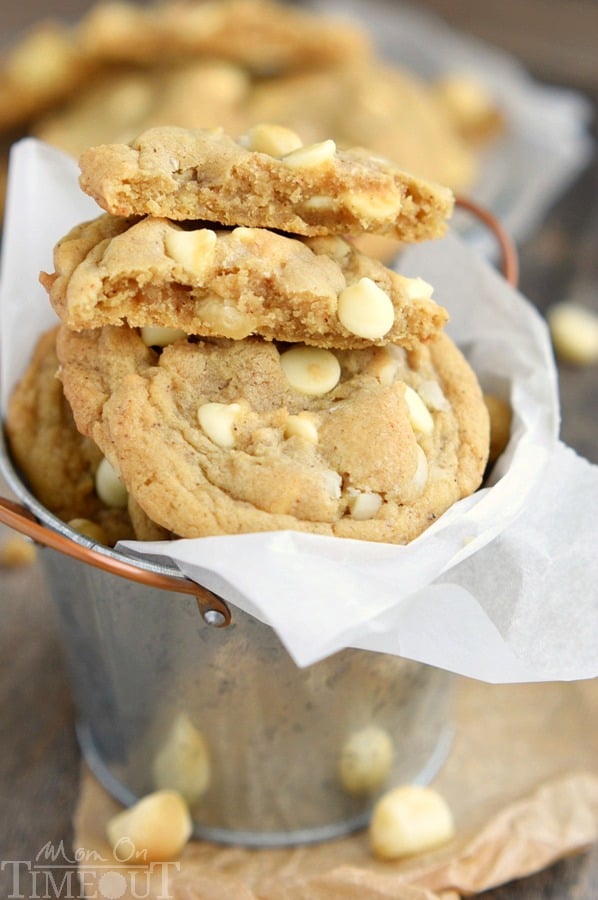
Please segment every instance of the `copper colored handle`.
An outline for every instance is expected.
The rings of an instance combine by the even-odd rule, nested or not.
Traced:
[[[496,217],[485,209],[469,199],[458,197],[456,201],[456,206],[470,213],[481,221],[493,234],[501,252],[501,268],[505,280],[514,287],[517,287],[519,278],[519,267],[517,251],[512,240]]]
[[[28,510],[13,501],[0,497],[0,522],[29,537],[39,543],[75,559],[105,571],[153,588],[188,594],[195,597],[202,617],[208,624],[217,627],[225,627],[231,623],[231,614],[226,602],[201,586],[183,577],[179,579],[140,568],[132,563],[106,556],[93,548],[83,546],[54,531],[39,524]]]

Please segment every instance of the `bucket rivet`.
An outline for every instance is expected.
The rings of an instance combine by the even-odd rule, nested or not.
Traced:
[[[225,624],[225,617],[223,613],[215,609],[206,609],[208,610],[202,611],[202,615],[205,622],[209,625],[217,627],[220,627]]]

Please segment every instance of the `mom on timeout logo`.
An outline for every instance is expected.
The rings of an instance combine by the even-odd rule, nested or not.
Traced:
[[[107,859],[95,851],[76,847],[70,856],[66,851],[62,840],[57,846],[48,841],[38,852],[33,860],[0,860],[0,871],[7,884],[6,900],[144,900],[171,900],[170,879],[180,868],[180,862],[146,862],[147,851],[138,851],[129,839],[122,839],[114,849],[119,858]]]

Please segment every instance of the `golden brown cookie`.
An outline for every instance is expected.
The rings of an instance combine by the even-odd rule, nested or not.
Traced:
[[[245,114],[250,123],[275,122],[295,129],[305,143],[322,141],[331,136],[340,147],[365,146],[370,151],[386,157],[402,169],[445,185],[456,191],[464,191],[472,185],[477,172],[477,159],[451,115],[428,84],[418,78],[415,74],[372,58],[339,65],[331,72],[313,70],[264,79],[257,83],[248,98]]]
[[[96,488],[96,474],[103,459],[102,453],[92,441],[77,431],[70,408],[64,396],[61,383],[56,376],[58,365],[55,348],[57,328],[53,328],[42,335],[36,346],[27,370],[12,394],[8,409],[6,427],[10,450],[16,465],[35,496],[48,510],[79,531],[101,542],[112,545],[121,540],[130,539],[152,533],[144,512],[135,516],[140,530],[132,528],[126,505],[110,506],[99,497]]]
[[[454,502],[479,487],[488,454],[488,416],[475,375],[446,335],[410,351],[394,347],[334,351],[248,339],[242,340],[181,340],[158,352],[145,346],[138,333],[124,325],[76,333],[62,326],[58,342],[62,381],[80,430],[100,445],[133,496],[152,520],[184,537],[283,529],[398,543],[411,541]]]
[[[417,178],[363,149],[338,150],[332,140],[304,147],[295,132],[264,126],[251,131],[245,147],[219,130],[190,130],[173,127],[155,128],[143,133],[131,144],[102,145],[88,150],[80,158],[80,184],[107,212],[118,215],[151,215],[179,220],[201,219],[223,224],[271,228],[308,236],[371,232],[411,242],[443,235],[453,208],[453,195],[448,188]]]
[[[340,236],[298,239],[265,229],[241,227],[228,230],[200,226],[183,229],[169,220],[147,217],[139,221],[105,215],[75,228],[57,244],[54,255],[55,273],[40,276],[56,312],[69,327],[79,330],[126,322],[131,326],[156,326],[183,330],[187,334],[240,339],[255,333],[270,340],[305,343],[325,347],[349,348],[393,342],[407,347],[432,337],[446,323],[448,313],[431,299],[432,287],[421,279],[402,276],[364,255]]]
[[[107,2],[96,5],[81,22],[78,33],[81,46],[93,57],[106,61],[130,62],[152,66],[159,60],[178,61],[188,56],[218,58],[233,61],[257,73],[285,71],[289,69],[331,64],[341,59],[352,59],[370,52],[370,41],[362,29],[348,20],[317,14],[288,5],[266,0],[171,0],[146,5],[124,2]]]

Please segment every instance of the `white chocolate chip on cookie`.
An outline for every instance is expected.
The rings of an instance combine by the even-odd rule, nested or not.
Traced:
[[[280,357],[281,365],[287,379],[292,387],[303,393],[313,396],[319,396],[327,393],[335,387],[340,379],[341,369],[338,359],[331,351],[321,348],[302,346],[296,346],[282,353]]]
[[[359,491],[355,489],[348,489],[349,498],[348,503],[350,512],[353,519],[360,520],[365,520],[373,518],[379,510],[382,505],[382,497],[378,494],[374,492],[364,491]]]
[[[128,498],[127,490],[110,462],[104,457],[98,467],[95,474],[95,489],[98,496],[107,506],[118,508],[124,508],[127,506]]]
[[[338,295],[338,317],[344,327],[354,335],[372,340],[381,338],[391,329],[394,322],[394,309],[392,301],[386,292],[381,289],[373,280],[367,277],[363,277],[356,283],[346,288]]]
[[[318,427],[313,415],[305,411],[303,411],[295,415],[290,415],[285,425],[285,437],[291,437],[293,436],[300,437],[314,444],[318,443]]]
[[[409,277],[398,275],[401,285],[408,299],[412,300],[425,299],[431,299],[434,291],[433,286],[420,277]]]
[[[434,421],[431,414],[423,401],[417,392],[409,386],[405,384],[405,390],[404,397],[408,407],[410,422],[415,431],[419,431],[423,434],[432,434],[434,427]]]
[[[216,240],[216,234],[212,229],[204,228],[188,231],[173,227],[165,236],[164,243],[165,251],[174,261],[178,263],[190,274],[197,278],[202,278],[209,269],[214,259]]]
[[[200,406],[198,410],[198,421],[206,436],[215,444],[225,449],[233,448],[235,441],[234,427],[241,413],[241,405],[237,403],[226,404],[215,402],[209,402]]]
[[[248,130],[247,139],[243,143],[251,151],[264,153],[273,157],[279,158],[299,149],[303,146],[303,142],[298,134],[290,128],[274,124],[259,124]]]
[[[292,169],[312,169],[327,165],[334,159],[336,152],[336,145],[332,138],[319,143],[310,144],[293,151],[282,158],[283,163]]]
[[[422,448],[416,444],[417,466],[413,479],[413,486],[418,496],[422,494],[427,483],[429,470],[427,458]]]
[[[142,340],[147,347],[164,347],[176,341],[187,337],[186,332],[176,328],[157,326],[143,326],[140,331]]]
[[[375,197],[365,194],[352,193],[346,194],[344,198],[347,205],[354,214],[360,217],[384,220],[392,220],[396,218],[399,213],[402,204],[400,196],[393,196],[389,198]]]

